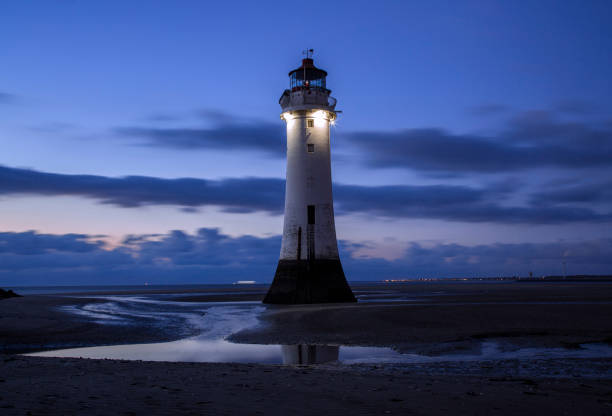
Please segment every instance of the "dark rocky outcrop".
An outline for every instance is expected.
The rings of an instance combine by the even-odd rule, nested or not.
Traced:
[[[16,297],[20,297],[22,296],[16,293],[12,290],[6,290],[0,289],[0,299],[4,299]]]

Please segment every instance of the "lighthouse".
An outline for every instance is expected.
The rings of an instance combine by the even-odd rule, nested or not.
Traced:
[[[289,88],[284,91],[279,101],[282,111],[281,118],[286,123],[287,141],[287,158],[284,224],[280,257],[273,282],[263,302],[273,304],[293,304],[339,302],[356,302],[355,298],[346,280],[339,257],[335,227],[332,191],[330,145],[330,128],[337,116],[335,109],[336,99],[330,96],[331,91],[327,89],[326,80],[327,72],[316,67],[311,56],[313,50],[307,50],[301,66],[289,73]]]

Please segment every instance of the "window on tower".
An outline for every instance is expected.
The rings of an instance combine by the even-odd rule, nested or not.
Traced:
[[[314,153],[314,144],[310,143],[308,143],[307,146],[307,152],[310,153]]]
[[[314,119],[307,119],[307,127],[310,128],[314,127]]]
[[[308,205],[307,208],[307,216],[308,224],[310,225],[314,225],[315,223],[315,205]]]

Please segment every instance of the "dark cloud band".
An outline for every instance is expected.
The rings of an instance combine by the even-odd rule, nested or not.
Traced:
[[[139,140],[141,144],[148,146],[162,147],[188,150],[192,149],[243,150],[247,151],[258,150],[281,158],[286,150],[283,141],[284,130],[281,123],[269,123],[265,122],[251,123],[231,123],[225,122],[210,128],[148,128],[136,127],[118,128],[114,131],[117,135]]]
[[[174,205],[192,212],[194,208],[205,206],[216,206],[227,212],[246,213],[258,211],[281,215],[283,208],[284,180],[275,178],[238,178],[215,180],[188,178],[169,179],[140,176],[132,176],[116,178],[93,175],[77,175],[57,174],[0,166],[0,195],[76,196],[95,199],[101,203],[130,208],[148,205]],[[536,204],[520,207],[502,205],[499,201],[501,191],[498,186],[487,188],[475,188],[464,186],[417,186],[405,185],[368,187],[355,185],[335,184],[334,191],[338,214],[366,214],[392,218],[427,218],[466,222],[526,223],[550,224],[583,221],[608,221],[612,219],[609,214],[602,214],[586,207],[549,204]]]
[[[219,206],[227,210],[243,212],[264,211],[275,213],[282,213],[282,201],[284,189],[284,181],[280,179],[252,178],[216,180],[209,180],[189,178],[169,179],[140,176],[130,176],[117,178],[92,175],[72,175],[48,173],[25,169],[19,169],[0,166],[0,194],[19,194],[61,196],[78,196],[96,199],[102,203],[125,207],[137,207],[145,205],[173,205],[185,207],[194,207],[210,205]]]

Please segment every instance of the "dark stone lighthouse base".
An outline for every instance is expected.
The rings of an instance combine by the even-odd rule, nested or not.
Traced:
[[[347,282],[339,259],[318,259],[316,260],[280,260],[278,264],[273,282],[263,302],[270,304],[299,304],[324,303],[357,302]]]

